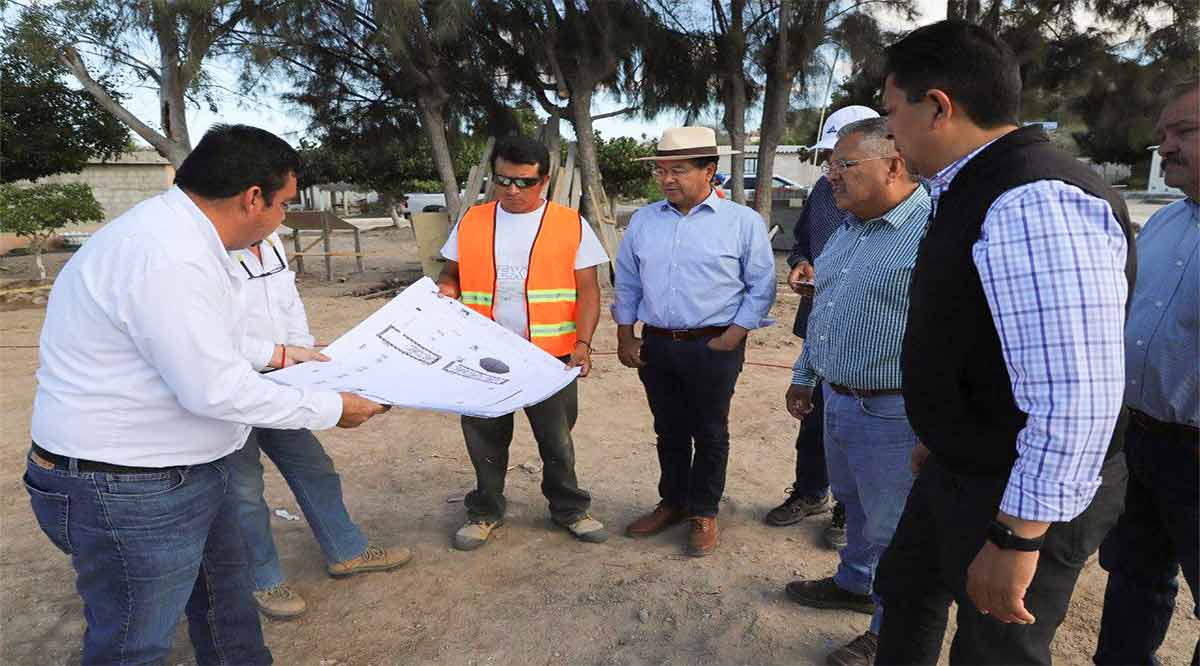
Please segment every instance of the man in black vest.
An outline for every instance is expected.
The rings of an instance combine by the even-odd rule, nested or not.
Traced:
[[[1123,323],[1135,264],[1125,204],[1102,180],[1070,156],[1055,149],[1039,126],[1018,128],[1021,73],[1010,49],[977,25],[946,21],[920,28],[887,49],[884,107],[898,151],[930,182],[934,214],[918,253],[902,357],[905,407],[920,442],[912,457],[917,476],[895,535],[878,568],[876,588],[885,606],[877,664],[937,663],[951,601],[958,601],[957,630],[951,648],[950,663],[1050,664],[1050,643],[1065,614],[1079,572],[1121,512],[1127,470],[1117,444],[1124,382]]]

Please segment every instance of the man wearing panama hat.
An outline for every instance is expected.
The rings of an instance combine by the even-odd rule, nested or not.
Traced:
[[[658,506],[626,527],[627,537],[649,537],[685,520],[690,523],[688,553],[699,557],[713,552],[719,539],[716,517],[724,487],[729,446],[728,411],[742,365],[747,332],[771,323],[766,317],[776,295],[774,259],[762,217],[747,207],[718,197],[710,185],[719,156],[734,152],[717,146],[714,130],[702,126],[666,129],[653,156],[639,161],[653,161],[652,173],[667,197],[635,212],[618,251],[613,317],[618,325],[618,355],[623,365],[638,369],[653,416],[661,471]],[[635,337],[634,324],[642,322],[642,338]]]

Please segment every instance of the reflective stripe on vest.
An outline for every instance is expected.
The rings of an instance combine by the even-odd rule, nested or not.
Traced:
[[[573,265],[582,239],[579,212],[547,201],[530,253],[529,266],[525,283],[528,321],[528,337],[533,344],[555,356],[570,355],[576,343],[575,309],[577,296]],[[495,245],[497,202],[470,207],[459,224],[457,234],[459,250],[459,278],[462,302],[484,316],[494,319],[493,311],[496,285]]]

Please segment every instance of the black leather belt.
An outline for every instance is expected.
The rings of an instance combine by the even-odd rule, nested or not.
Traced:
[[[81,459],[77,459],[77,469],[81,472],[93,472],[123,474],[158,473],[177,469],[181,466],[163,467],[137,467],[119,465],[108,463]],[[35,443],[32,443],[32,452],[35,457],[35,463],[39,462],[37,459],[65,470],[70,468],[70,462],[71,458],[47,451]]]
[[[644,325],[642,331],[644,335],[652,335],[668,337],[675,341],[698,339],[704,337],[722,335],[728,328],[728,326],[713,326],[694,329],[683,329],[673,330],[660,328],[648,325]]]
[[[1190,438],[1194,443],[1200,436],[1200,429],[1189,425],[1165,422],[1156,419],[1138,410],[1130,408],[1128,410],[1133,421],[1147,431],[1162,434],[1168,434],[1184,438]]]
[[[867,398],[891,395],[898,395],[902,393],[902,389],[882,389],[878,390],[870,389],[860,389],[852,388],[832,383],[827,383],[829,387],[839,394]]]

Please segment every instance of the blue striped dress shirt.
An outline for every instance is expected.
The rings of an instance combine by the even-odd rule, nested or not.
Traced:
[[[814,387],[819,380],[859,389],[900,389],[902,380],[900,358],[909,304],[909,290],[918,248],[929,220],[930,200],[924,186],[918,185],[905,200],[881,217],[865,221],[848,214],[845,223],[835,231],[817,260],[814,304],[802,353],[793,368],[793,383]]]
[[[1200,203],[1186,199],[1164,207],[1152,216],[1137,238],[1138,278],[1132,298],[1125,338],[1126,377],[1125,400],[1127,405],[1163,422],[1200,426],[1200,350],[1198,346],[1200,309]]]
[[[1016,438],[1017,456],[999,510],[1022,519],[1051,522],[1068,521],[1087,508],[1100,484],[1099,475],[1122,404],[1125,377],[1123,335],[1128,285],[1124,271],[1127,247],[1122,229],[1108,203],[1062,181],[1041,180],[1009,190],[992,202],[972,254],[998,335],[1018,408],[1029,415],[1025,426]],[[941,193],[949,189],[956,174],[987,145],[945,167],[930,181],[934,215]]]
[[[770,325],[768,313],[774,301],[776,280],[774,257],[762,218],[754,210],[713,194],[683,215],[665,200],[645,206],[635,212],[620,244],[617,258],[612,316],[618,325],[633,325],[638,321],[660,328],[675,330],[734,324],[750,330]]]

